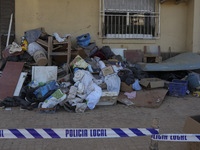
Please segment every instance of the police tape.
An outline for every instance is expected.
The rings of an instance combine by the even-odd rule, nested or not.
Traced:
[[[114,138],[127,137],[146,136],[151,136],[157,134],[159,134],[159,130],[157,129],[137,128],[91,128],[93,129],[81,128],[59,129],[53,128],[55,129],[0,129],[0,139],[48,139],[61,139],[88,138]]]
[[[158,135],[152,135],[152,140],[159,141],[164,141],[179,142],[200,142],[200,134],[162,134]]]

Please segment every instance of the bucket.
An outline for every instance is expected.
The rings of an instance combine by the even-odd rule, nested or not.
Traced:
[[[35,61],[38,66],[43,66],[47,65],[48,61],[46,56],[44,52],[45,51],[36,51],[33,56],[33,57]]]

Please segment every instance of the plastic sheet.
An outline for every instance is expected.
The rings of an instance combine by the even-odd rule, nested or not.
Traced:
[[[107,85],[107,90],[113,92],[117,92],[119,94],[120,91],[121,81],[117,74],[113,74],[111,75],[107,75],[105,78],[105,82]]]
[[[88,108],[92,110],[93,109],[94,109],[96,105],[99,101],[101,97],[102,93],[102,89],[94,83],[93,82],[94,91],[92,92],[86,97],[87,103]]]

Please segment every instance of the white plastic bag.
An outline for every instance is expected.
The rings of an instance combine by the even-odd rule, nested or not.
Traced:
[[[93,82],[94,91],[89,94],[86,98],[88,108],[92,110],[93,109],[94,109],[96,105],[99,101],[101,97],[102,93],[102,89],[97,85],[94,83]]]
[[[116,74],[110,74],[112,75],[107,75],[105,78],[105,82],[107,85],[107,90],[111,92],[117,92],[119,94],[120,91],[121,81],[118,75]]]

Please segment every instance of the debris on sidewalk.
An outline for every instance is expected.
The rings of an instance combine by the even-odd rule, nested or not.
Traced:
[[[178,94],[184,94],[182,97],[191,90],[195,96],[199,96],[200,84],[200,77],[198,73],[187,72],[192,68],[186,63],[186,70],[182,72],[172,72],[178,70],[172,65],[176,64],[183,67],[184,62],[178,63],[174,57],[159,64],[149,64],[141,65],[143,54],[141,50],[133,51],[121,48],[112,49],[108,45],[100,47],[93,42],[89,33],[80,36],[76,38],[75,46],[65,41],[72,35],[68,34],[61,38],[58,33],[54,32],[51,36],[41,28],[25,32],[20,45],[14,43],[8,47],[3,52],[3,59],[1,62],[1,71],[3,70],[0,79],[0,99],[1,97],[0,105],[4,107],[20,107],[23,109],[32,110],[37,108],[42,113],[54,113],[62,107],[68,112],[84,113],[86,111],[95,109],[96,107],[114,105],[120,102],[128,106],[134,105],[140,107],[151,107],[155,108],[160,106],[169,90],[169,95],[174,96]],[[50,58],[56,49],[55,54],[67,54],[67,57],[63,57],[64,62],[58,63],[60,59]],[[195,60],[191,62],[200,62],[196,59],[200,57],[192,53],[187,55],[194,56]],[[179,80],[188,83],[188,85],[175,82],[175,80]],[[166,65],[170,72],[161,72]],[[175,57],[178,58],[186,58],[186,54]],[[69,48],[73,51],[68,53]],[[180,90],[184,86],[184,91]],[[135,59],[132,61],[132,55]],[[200,67],[195,65],[196,69]],[[15,50],[11,48],[15,46]],[[47,50],[51,49],[51,52]]]

